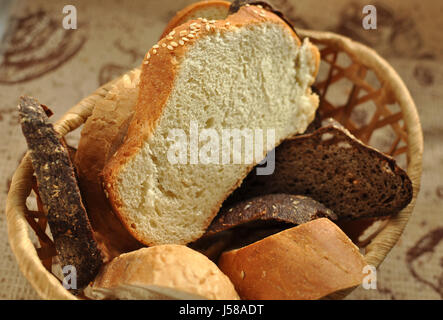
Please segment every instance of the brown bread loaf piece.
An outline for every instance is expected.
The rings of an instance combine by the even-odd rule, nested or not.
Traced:
[[[19,106],[20,121],[23,133],[26,139],[37,181],[40,196],[47,214],[48,222],[54,241],[57,253],[60,259],[62,268],[69,265],[76,267],[77,289],[72,292],[77,294],[80,289],[84,287],[94,278],[102,264],[102,256],[94,237],[81,196],[74,170],[67,148],[49,122],[44,110],[35,99],[28,97],[22,97]]]
[[[353,287],[361,284],[365,274],[363,273],[366,262],[356,246],[352,242],[333,222],[326,218],[320,218],[304,224],[291,228],[239,249],[226,252],[222,254],[218,264],[221,270],[231,279],[241,299],[252,300],[274,300],[319,299],[337,291]]]
[[[334,123],[330,123],[312,133],[298,136],[284,141],[276,150],[275,156],[276,160],[275,170],[272,175],[264,176],[257,176],[254,171],[246,178],[240,188],[233,193],[226,203],[231,203],[259,195],[271,193],[285,193],[306,195],[320,202],[333,211],[340,219],[385,216],[395,214],[408,205],[412,198],[412,184],[406,172],[400,168],[392,158],[364,144],[342,127]]]

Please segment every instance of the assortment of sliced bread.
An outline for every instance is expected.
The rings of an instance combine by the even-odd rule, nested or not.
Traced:
[[[202,1],[184,8],[169,22],[160,39],[147,53],[141,66],[117,80],[106,96],[96,104],[82,131],[78,148],[72,163],[64,143],[47,121],[44,107],[31,98],[22,98],[19,108],[23,132],[27,141],[41,197],[61,264],[77,267],[79,290],[72,291],[93,299],[316,299],[362,284],[366,263],[358,248],[334,222],[396,214],[412,200],[412,185],[406,173],[389,157],[359,141],[336,122],[322,124],[317,111],[319,103],[313,84],[319,67],[319,50],[306,39],[300,39],[282,14],[263,1],[236,1],[231,3],[224,1]],[[200,132],[206,130],[222,138],[224,129],[273,130],[273,137],[255,141],[254,148],[233,152],[235,141],[218,149],[219,159],[207,163],[199,150],[205,144]],[[269,175],[258,175],[256,168],[269,152],[275,155],[275,171]],[[186,138],[177,142],[170,132],[182,132]],[[256,155],[250,162],[245,161],[250,150]],[[221,155],[227,151],[229,156],[224,162]],[[197,147],[197,157],[192,152],[192,146]],[[171,147],[184,146],[172,153]],[[238,154],[242,161],[233,161]]]
[[[114,210],[136,239],[147,245],[171,243],[186,244],[201,237],[227,197],[241,182],[254,165],[263,160],[268,152],[285,139],[304,131],[314,118],[319,96],[312,94],[311,86],[315,78],[319,62],[319,50],[306,39],[302,43],[291,28],[281,19],[271,12],[253,6],[243,7],[236,13],[224,20],[210,21],[198,20],[180,25],[149,51],[144,60],[141,73],[137,105],[124,142],[103,169],[104,187]],[[258,150],[264,150],[250,161],[242,160],[240,164],[223,163],[220,157],[210,164],[202,163],[192,151],[177,163],[169,159],[169,152],[173,146],[171,131],[182,130],[187,140],[199,139],[193,133],[193,122],[197,129],[210,129],[222,138],[224,128],[246,129],[250,130],[272,128],[274,132],[274,141],[262,141]]]

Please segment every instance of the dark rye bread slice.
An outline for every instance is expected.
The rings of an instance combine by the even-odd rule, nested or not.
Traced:
[[[65,266],[75,266],[77,279],[76,278],[77,289],[73,288],[72,292],[76,294],[94,278],[102,264],[102,255],[98,247],[83,204],[78,186],[74,168],[71,161],[67,147],[49,122],[43,107],[35,99],[28,97],[21,97],[19,107],[20,121],[23,133],[26,139],[38,186],[39,194],[47,214],[48,221],[62,269]]]
[[[306,196],[285,194],[269,194],[256,197],[222,208],[207,230],[204,236],[209,236],[235,227],[239,227],[248,223],[263,221],[265,224],[269,222],[286,223],[294,225],[298,225],[322,217],[326,217],[332,220],[336,220],[337,216],[329,209],[322,204]]]
[[[395,214],[408,205],[412,198],[412,184],[406,172],[398,167],[394,159],[364,144],[339,125],[331,123],[311,133],[302,135],[286,140],[276,149],[275,156],[276,163],[274,174],[267,176],[257,176],[254,169],[238,189],[226,200],[226,204],[232,203],[260,195],[272,193],[279,193],[300,194],[308,196],[320,202],[333,211],[341,219],[354,219],[362,217],[377,217]]]
[[[213,221],[202,238],[201,238],[189,246],[203,253],[213,260],[217,260],[222,251],[247,245],[288,228],[320,218],[325,217],[335,221],[338,217],[330,210],[320,203],[308,197],[296,195],[284,194],[269,194],[239,202],[230,206],[224,206]]]

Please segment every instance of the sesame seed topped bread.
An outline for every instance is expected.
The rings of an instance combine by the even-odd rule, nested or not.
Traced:
[[[244,199],[270,193],[289,193],[306,195],[320,202],[333,211],[341,219],[351,219],[386,216],[396,214],[409,204],[412,198],[412,183],[406,172],[397,165],[394,159],[361,142],[337,122],[326,120],[326,124],[312,133],[302,135],[288,139],[276,148],[275,155],[276,160],[274,174],[266,176],[258,176],[252,171],[239,188],[228,198],[227,203],[235,203]]]
[[[332,222],[326,218],[320,218],[310,222],[285,230],[242,248],[225,252],[221,256],[218,264],[221,270],[231,279],[241,299],[250,300],[298,300],[319,299],[338,291],[360,285],[365,275],[364,270],[366,263],[358,249],[346,235]]]
[[[301,43],[292,28],[275,14],[254,6],[243,7],[225,20],[214,21],[194,20],[177,27],[148,52],[143,63],[137,105],[124,142],[102,171],[104,186],[114,210],[131,233],[140,241],[148,245],[171,243],[184,244],[197,239],[202,235],[226,198],[239,184],[256,163],[264,159],[267,152],[286,138],[304,131],[313,119],[318,105],[318,97],[311,92],[310,86],[314,81],[319,65],[319,50],[306,39]],[[224,128],[275,129],[275,144],[271,146],[264,144],[263,153],[253,163],[237,164],[205,164],[199,163],[173,164],[167,157],[172,143],[169,137],[172,129],[179,129],[189,134],[192,120],[196,122],[199,128],[213,129],[220,136]]]
[[[170,21],[166,27],[161,37],[162,38],[166,37],[174,28],[188,21],[193,20],[200,18],[204,18],[208,20],[220,20],[224,19],[228,16],[229,10],[231,3],[227,1],[211,0],[213,1],[200,1],[189,5],[183,9],[178,12]]]
[[[71,161],[68,148],[49,122],[44,108],[34,99],[29,97],[21,97],[19,107],[20,121],[23,133],[26,139],[37,182],[39,195],[47,215],[48,222],[62,269],[67,266],[75,267],[77,277],[76,282],[77,287],[72,287],[71,292],[76,294],[94,278],[102,264],[102,255],[87,216],[86,212],[78,186],[74,168]]]
[[[140,300],[155,299],[159,300],[168,299],[185,299],[238,300],[239,298],[229,278],[221,272],[215,264],[203,255],[185,246],[175,245],[162,245],[148,248],[144,248],[128,253],[123,254],[113,260],[104,267],[91,285],[85,291],[85,295],[94,299],[105,299]]]
[[[140,247],[140,243],[131,235],[112,211],[101,187],[99,176],[105,164],[111,156],[122,143],[135,110],[138,93],[138,88],[140,77],[140,69],[138,68],[126,74],[114,84],[104,99],[99,101],[95,106],[92,114],[85,123],[82,131],[78,149],[74,162],[78,170],[80,186],[92,225],[96,233],[97,240],[102,243],[107,261],[120,254]],[[189,20],[201,17],[208,20],[225,18],[228,14],[230,3],[225,1],[200,1],[189,6],[179,12],[168,24],[161,38],[168,34],[172,29]]]

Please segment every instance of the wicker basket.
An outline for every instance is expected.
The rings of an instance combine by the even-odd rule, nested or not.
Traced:
[[[385,148],[384,152],[399,159],[403,158],[405,166],[413,184],[413,200],[404,210],[389,219],[364,247],[366,260],[370,265],[378,266],[398,240],[413,210],[419,190],[422,166],[423,137],[421,127],[415,105],[405,85],[393,68],[373,50],[342,36],[326,32],[299,30],[301,36],[308,37],[320,47],[322,58],[321,71],[316,85],[322,97],[320,109],[322,116],[335,118],[348,128],[351,132],[365,142],[377,147],[373,141],[378,132],[383,132],[381,136]],[[10,245],[15,255],[21,271],[43,299],[78,299],[62,287],[60,280],[50,272],[55,252],[52,241],[45,232],[46,228],[46,219],[42,211],[30,211],[26,206],[26,201],[33,187],[33,171],[29,155],[27,154],[14,174],[7,200],[6,212]],[[112,82],[98,89],[67,112],[55,125],[56,130],[63,136],[83,124],[91,114],[96,102],[104,97],[111,86]],[[27,233],[30,225],[40,241],[40,247],[36,249]],[[350,290],[334,296],[340,298],[346,295]],[[361,117],[362,112],[367,115],[372,110],[371,117]],[[382,131],[390,129],[388,134]],[[390,137],[390,141],[386,141],[386,137]]]

